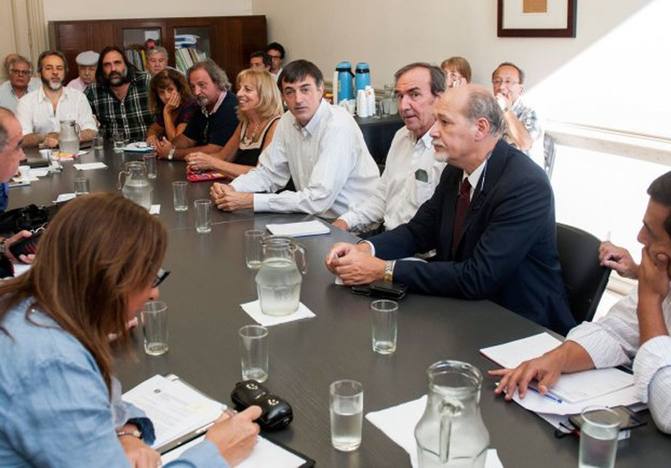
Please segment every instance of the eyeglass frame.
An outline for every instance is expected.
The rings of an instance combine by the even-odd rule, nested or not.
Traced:
[[[519,85],[521,81],[503,80],[499,78],[497,79],[492,79],[491,81],[492,85],[499,86],[503,85],[504,84],[507,86],[515,85]]]
[[[160,268],[156,275],[155,279],[152,283],[152,288],[156,288],[157,287],[170,275],[170,271],[163,268]]]
[[[19,76],[29,76],[31,73],[31,69],[25,70],[10,69],[9,71],[10,73],[11,74]]]

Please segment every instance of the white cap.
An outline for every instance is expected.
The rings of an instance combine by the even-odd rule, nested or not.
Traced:
[[[89,50],[90,51],[85,51],[78,54],[75,59],[77,64],[83,66],[96,66],[99,58],[99,54],[93,51]]]

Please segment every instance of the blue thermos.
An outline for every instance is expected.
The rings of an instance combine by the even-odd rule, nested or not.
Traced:
[[[352,82],[353,75],[350,62],[346,61],[343,61],[337,64],[336,70],[338,73],[338,87],[337,104],[344,100],[354,99],[353,85]]]
[[[362,62],[356,64],[355,78],[356,92],[360,90],[365,90],[365,87],[371,84],[369,64]]]

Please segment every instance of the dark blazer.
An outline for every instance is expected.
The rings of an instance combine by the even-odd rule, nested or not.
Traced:
[[[562,278],[557,249],[553,192],[546,173],[527,156],[500,139],[490,157],[475,189],[464,223],[463,234],[454,252],[451,248],[454,216],[458,190],[464,171],[448,165],[445,169],[433,196],[421,206],[416,214],[408,223],[369,239],[374,244],[376,256],[383,259],[397,259],[436,249],[437,254],[433,262],[397,261],[394,270],[394,281],[408,285],[410,291],[469,299],[488,299],[544,326],[563,334],[576,324],[570,311]]]

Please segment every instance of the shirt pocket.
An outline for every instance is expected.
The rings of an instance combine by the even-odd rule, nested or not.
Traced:
[[[429,199],[430,199],[433,194],[434,190],[434,186],[430,182],[426,182],[415,180],[415,197],[418,207]]]

